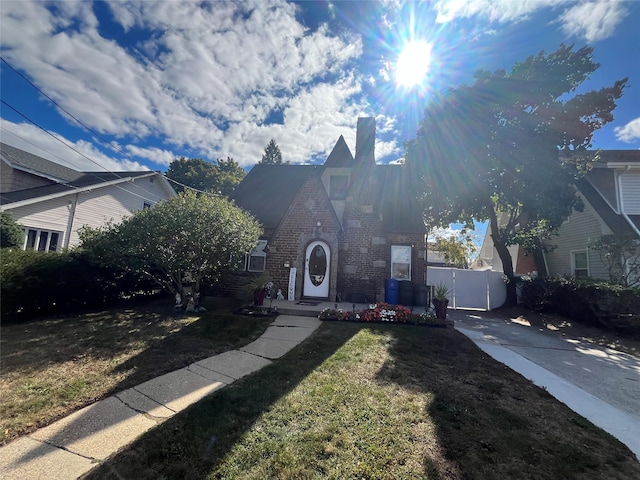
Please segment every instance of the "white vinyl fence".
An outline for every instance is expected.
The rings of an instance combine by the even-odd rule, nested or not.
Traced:
[[[503,280],[503,273],[486,270],[481,271],[439,267],[428,267],[426,281],[427,285],[445,284],[451,290],[449,307],[456,309],[468,309],[491,310],[502,306],[506,300],[506,285]]]

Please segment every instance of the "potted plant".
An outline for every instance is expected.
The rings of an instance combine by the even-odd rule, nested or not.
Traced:
[[[258,274],[247,278],[245,286],[246,291],[252,295],[255,306],[260,306],[262,305],[268,289],[272,287],[273,283],[269,271],[266,270]]]
[[[434,287],[433,297],[432,302],[435,308],[436,317],[440,319],[446,320],[447,310],[448,305],[449,301],[448,296],[450,295],[450,291],[447,285],[442,282]]]

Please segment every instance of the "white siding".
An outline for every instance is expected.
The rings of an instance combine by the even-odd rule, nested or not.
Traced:
[[[58,244],[65,245],[65,234],[69,220],[70,210],[68,204],[71,197],[62,197],[45,202],[19,207],[10,211],[17,223],[27,228],[38,229],[61,232],[62,234]]]
[[[568,221],[561,226],[558,231],[559,235],[552,237],[548,244],[557,246],[553,251],[545,254],[549,275],[571,275],[571,251],[588,250],[589,273],[592,278],[608,279],[608,274],[606,266],[598,253],[587,249],[590,242],[603,235],[612,233],[598,219],[597,215],[591,206],[585,200],[585,207],[583,212],[574,212]]]
[[[629,215],[640,215],[640,175],[636,174],[624,174],[619,177],[621,192],[621,206],[623,212]]]
[[[130,182],[98,188],[79,194],[69,244],[71,248],[79,243],[78,231],[82,226],[98,227],[109,221],[118,222],[125,216],[142,209],[145,202],[153,204],[167,198],[167,194],[162,188],[157,178],[152,184],[149,178],[143,178]],[[60,231],[65,236],[72,208],[70,203],[75,200],[77,194],[71,194],[63,197],[21,207],[11,210],[15,220],[22,226],[47,230]],[[62,238],[61,245],[66,245],[66,238]]]

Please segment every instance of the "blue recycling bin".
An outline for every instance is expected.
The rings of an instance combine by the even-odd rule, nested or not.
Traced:
[[[392,305],[397,305],[398,303],[399,281],[395,279],[385,279],[385,302]]]

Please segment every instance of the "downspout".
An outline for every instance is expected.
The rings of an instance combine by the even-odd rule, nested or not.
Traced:
[[[73,201],[70,201],[68,206],[70,211],[69,212],[69,217],[66,232],[65,234],[64,249],[69,249],[70,238],[72,231],[79,194],[80,193],[76,193]]]
[[[631,220],[626,213],[624,209],[622,191],[622,184],[621,179],[622,175],[617,175],[618,183],[618,187],[620,206],[620,212],[623,217],[628,223],[638,236],[640,237],[640,231]],[[631,165],[627,165],[625,172],[627,172],[631,169]]]

